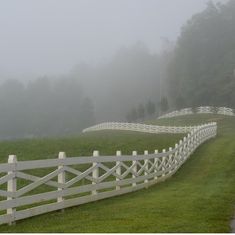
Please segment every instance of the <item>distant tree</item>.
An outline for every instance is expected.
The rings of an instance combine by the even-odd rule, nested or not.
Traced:
[[[25,85],[16,80],[8,80],[1,84],[0,85],[0,139],[7,139],[31,137],[58,136],[70,134],[77,134],[84,128],[93,124],[94,122],[94,109],[92,101],[88,98],[84,98],[81,87],[77,79],[65,78],[59,80],[53,81],[46,77],[41,77]]]
[[[169,107],[168,101],[167,97],[163,97],[160,102],[160,108],[162,112],[164,112],[168,111]]]
[[[150,116],[154,115],[156,111],[156,107],[154,103],[153,102],[149,100],[146,105],[146,110],[149,116]]]
[[[186,103],[183,97],[179,94],[176,98],[175,101],[175,105],[177,109],[185,108],[186,106],[186,104],[184,103]]]
[[[138,118],[143,121],[145,117],[145,109],[143,104],[139,104],[137,112],[138,114]]]
[[[128,122],[132,122],[131,116],[129,111],[126,115],[126,121]]]
[[[138,115],[136,109],[137,108],[133,108],[126,116],[126,120],[129,122],[134,122],[138,119]]]
[[[80,110],[82,112],[78,115],[80,116],[80,120],[83,126],[91,126],[95,121],[94,106],[92,100],[89,98],[85,98],[82,102]]]
[[[3,82],[0,87],[0,138],[17,138],[21,135],[18,133],[25,134],[27,123],[27,114],[25,111],[26,108],[25,103],[25,89],[24,85],[20,82],[16,80],[8,80],[4,82]]]

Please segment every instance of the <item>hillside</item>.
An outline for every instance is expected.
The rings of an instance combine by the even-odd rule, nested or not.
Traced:
[[[217,115],[190,115],[183,117],[150,121],[154,124],[181,125],[192,125],[214,121],[218,122],[218,136],[197,149],[195,153],[170,180],[141,191],[122,196],[80,206],[65,210],[65,213],[56,212],[20,221],[14,226],[0,226],[0,232],[126,232],[230,232],[229,224],[234,212],[235,196],[235,174],[234,170],[235,162],[235,118]],[[156,135],[125,132],[106,132],[91,133],[74,138],[52,140],[48,139],[42,140],[32,140],[0,143],[0,155],[6,158],[1,158],[1,162],[6,162],[7,155],[13,152],[18,155],[18,160],[46,158],[51,158],[58,152],[64,150],[69,156],[90,155],[94,149],[100,150],[101,154],[112,154],[119,149],[126,153],[136,150],[142,152],[146,149],[150,150],[167,148],[183,137],[180,135]]]

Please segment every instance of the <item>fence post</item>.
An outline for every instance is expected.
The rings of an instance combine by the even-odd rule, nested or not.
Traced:
[[[99,171],[98,166],[97,167],[98,163],[97,162],[93,162],[93,167],[97,166],[93,171],[92,174],[93,179],[98,179],[99,175]],[[99,156],[99,151],[94,151],[93,153],[93,157],[95,157]],[[97,190],[93,190],[92,193],[92,195],[97,195]],[[94,185],[98,184],[97,183],[93,181],[92,184]]]
[[[166,156],[161,157],[163,158],[162,162],[164,163],[162,165],[164,169],[162,176],[163,177],[165,177],[166,165]],[[162,153],[166,153],[166,150],[164,149],[163,148]]]
[[[171,173],[173,169],[172,170],[172,166],[174,162],[175,161],[171,158],[173,158],[173,155],[171,154],[169,154],[170,170],[170,174]],[[169,147],[169,151],[172,151],[172,147]]]
[[[58,174],[58,183],[63,184],[65,184],[65,171],[62,171],[62,172]],[[58,159],[65,159],[66,157],[66,153],[64,152],[59,152]],[[62,196],[61,196],[57,198],[57,202],[60,203],[64,201],[64,197]],[[62,169],[64,167],[63,163],[62,165],[60,165],[59,164],[58,169]],[[63,186],[62,188],[58,188],[58,191],[62,191],[64,188]],[[64,209],[60,210],[63,212],[64,212]]]
[[[154,161],[154,167],[155,165],[154,170],[155,175],[157,173],[158,161],[157,156],[155,156]],[[155,150],[154,153],[155,154],[157,155],[158,154],[158,150]],[[153,178],[156,180],[159,178],[156,176]]]
[[[17,189],[16,169],[17,159],[16,155],[9,155],[8,159],[8,163],[13,164],[14,164],[13,170],[8,172],[8,175],[13,174],[13,178],[7,182],[7,192],[16,193]],[[16,208],[12,207],[7,209],[7,214],[12,216],[12,218],[10,222],[8,224],[10,225],[15,224],[15,216]],[[11,197],[7,197],[7,200],[12,200],[16,197],[14,195]]]
[[[194,151],[195,141],[195,129],[193,129],[190,134],[191,134],[190,140],[191,144],[190,147],[191,145],[190,149],[191,147],[191,153],[195,152]]]
[[[187,140],[185,136],[183,139],[183,148],[184,162],[186,158],[187,160],[187,150],[186,145],[187,147]]]
[[[189,151],[188,146],[188,138],[186,137],[184,137],[184,141],[185,145],[184,143],[185,155],[185,159],[187,159],[189,155],[188,154]]]
[[[116,174],[121,176],[121,166],[119,166],[118,168],[117,166],[116,173]],[[121,156],[121,151],[116,151],[116,156]],[[120,190],[121,187],[118,185],[116,186],[116,190]],[[120,163],[120,161],[116,161],[116,165],[119,165]],[[116,176],[116,181],[120,181],[121,180],[117,177]]]
[[[144,160],[145,167],[145,171],[144,175],[147,176],[148,174],[147,169],[148,171],[148,166],[149,160],[147,159]],[[148,156],[146,155],[148,155],[148,151],[146,149],[144,152],[144,155]],[[148,183],[148,179],[145,179],[144,182],[145,183],[147,184]]]
[[[178,152],[180,161],[180,167],[183,163],[183,149],[182,144],[183,146],[183,142],[184,141],[180,140],[179,145],[180,145],[179,150],[179,154]]]
[[[188,157],[192,152],[192,133],[189,133],[187,137],[187,138],[188,143],[187,141],[188,148]]]
[[[195,138],[194,142],[195,140],[194,145],[194,151],[198,146],[199,142],[198,133],[199,132],[198,127],[196,130],[194,140]]]
[[[198,132],[198,147],[202,142],[202,125]]]
[[[178,144],[175,144],[175,148],[174,161],[175,166],[176,164],[175,169],[177,169],[179,165],[179,160],[178,155],[179,151],[178,148]]]
[[[137,177],[133,174],[136,173],[137,173],[137,162],[135,159],[133,162],[132,160],[132,165],[135,165],[133,167],[133,171],[132,178],[134,179]],[[133,151],[132,154],[133,156],[137,156],[137,151]],[[132,187],[135,187],[137,185],[136,182],[133,182],[132,185]]]

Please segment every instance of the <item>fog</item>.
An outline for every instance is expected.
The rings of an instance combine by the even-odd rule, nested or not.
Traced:
[[[235,59],[233,54],[235,5],[233,1],[181,0],[44,0],[0,0],[0,139],[29,138],[68,135],[76,135],[84,128],[102,121],[117,121],[142,122],[146,120],[155,118],[159,115],[173,109],[205,104],[215,105],[234,106],[235,99],[234,95],[235,83],[233,78]]]
[[[1,31],[0,44],[0,63],[1,79],[12,77],[23,79],[32,79],[40,76],[62,74],[67,73],[73,66],[82,62],[90,64],[95,64],[106,63],[115,53],[121,46],[130,46],[138,41],[142,41],[147,45],[151,52],[157,52],[161,50],[162,46],[162,38],[167,38],[172,41],[175,41],[180,32],[181,26],[194,14],[204,9],[207,0],[136,0],[66,0],[0,0],[0,27]]]

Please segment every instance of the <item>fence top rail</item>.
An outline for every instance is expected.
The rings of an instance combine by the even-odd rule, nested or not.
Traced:
[[[13,171],[15,168],[15,164],[13,163],[3,163],[1,164],[0,165],[0,173],[5,173],[6,172]]]
[[[18,161],[16,164],[15,170],[20,171],[25,170],[45,168],[49,168],[61,166],[66,166],[80,164],[90,164],[95,162],[98,163],[106,163],[119,161],[122,162],[133,161],[157,158],[160,158],[165,156],[170,153],[174,153],[173,149],[172,151],[165,152],[161,152],[157,154],[152,153],[154,154],[144,155],[145,154],[135,156],[131,155],[111,156],[99,156],[95,157],[93,156],[83,157],[85,156],[77,157],[70,157],[63,159],[50,159],[40,160],[22,161]],[[4,163],[5,164],[0,164],[0,173],[5,172],[11,171],[13,168],[12,164]],[[7,168],[3,168],[7,166]],[[4,167],[1,166],[4,165]]]

